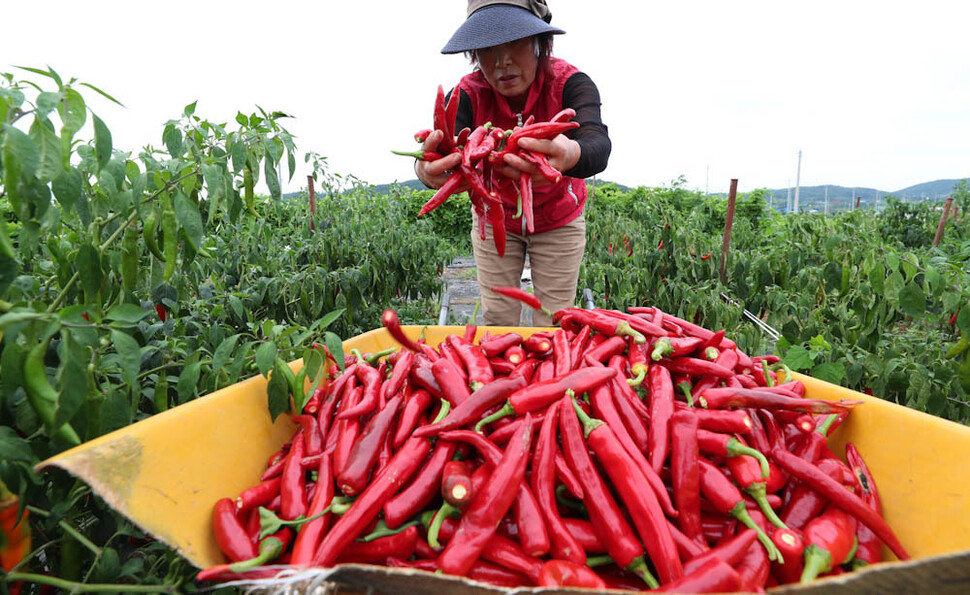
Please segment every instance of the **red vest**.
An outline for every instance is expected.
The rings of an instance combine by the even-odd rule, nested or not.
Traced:
[[[506,98],[491,87],[481,72],[476,71],[461,78],[460,86],[469,96],[472,102],[473,128],[488,122],[502,129],[510,130],[532,115],[537,122],[549,120],[563,108],[563,88],[567,79],[579,69],[560,59],[550,58],[550,71],[540,68],[536,78],[529,90],[524,109],[519,115],[512,111]],[[534,188],[534,233],[548,231],[567,224],[582,213],[587,197],[586,183],[583,179],[563,176],[559,183]],[[517,203],[506,197],[505,208],[506,229],[513,233],[526,234],[523,218],[512,219],[517,209]]]

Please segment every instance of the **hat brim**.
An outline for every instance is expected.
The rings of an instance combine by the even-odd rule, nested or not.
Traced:
[[[444,54],[453,54],[491,47],[544,33],[565,34],[563,30],[552,26],[525,9],[510,5],[497,4],[483,7],[474,13],[461,25],[441,51]]]

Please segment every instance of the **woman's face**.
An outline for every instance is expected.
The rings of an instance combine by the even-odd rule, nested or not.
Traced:
[[[519,109],[523,107],[529,88],[537,75],[538,63],[533,36],[479,50],[476,54],[479,67],[489,84],[501,94],[509,99],[514,108]]]

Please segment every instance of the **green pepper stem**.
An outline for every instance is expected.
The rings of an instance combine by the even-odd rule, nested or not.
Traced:
[[[625,569],[641,578],[651,589],[655,589],[659,587],[659,582],[652,574],[649,569],[643,556],[639,556],[632,561]]]
[[[571,397],[575,411],[584,429],[584,437],[588,438],[591,432],[604,423],[600,420],[592,418],[580,407],[571,389],[566,391]]]
[[[261,566],[277,558],[282,554],[284,547],[284,543],[279,538],[270,536],[264,539],[260,542],[259,549],[257,556],[250,559],[237,562],[229,565],[229,569],[234,572],[239,573]]]
[[[767,360],[761,360],[762,369],[765,378],[765,382],[767,387],[772,387],[775,383],[773,378],[770,373],[770,369],[766,361]]]
[[[441,399],[441,402],[438,414],[432,422],[432,424],[439,423],[447,416],[450,411],[451,407],[451,403],[445,399]]]
[[[782,561],[783,558],[780,552],[764,531],[753,520],[747,512],[745,501],[743,499],[729,512],[744,525],[756,531],[759,540],[765,548],[771,561]]]
[[[770,472],[770,468],[769,463],[763,453],[742,443],[731,436],[727,442],[727,452],[728,456],[750,456],[754,458],[759,462],[762,478],[768,479]]]
[[[832,561],[831,554],[827,551],[813,544],[806,546],[804,553],[804,566],[800,581],[801,584],[806,584],[812,581],[820,575],[825,573],[832,569]]]
[[[827,437],[830,430],[835,420],[837,419],[838,415],[833,413],[826,416],[822,423],[818,425],[814,430],[819,433],[823,436]]]
[[[420,519],[413,519],[400,525],[399,527],[392,529],[388,527],[384,519],[379,519],[374,530],[370,533],[356,540],[360,542],[368,542],[380,538],[398,534],[409,528],[420,524]]]
[[[503,418],[515,415],[515,411],[511,403],[507,401],[502,407],[492,414],[482,419],[475,425],[474,430],[479,433],[482,433],[482,428],[493,422]]]
[[[669,338],[662,337],[657,340],[651,353],[651,359],[654,361],[659,361],[669,354],[673,352],[673,348]]]
[[[431,521],[427,531],[427,539],[428,543],[431,547],[436,549],[441,547],[438,537],[442,524],[447,517],[460,513],[460,510],[447,502],[443,502],[441,506],[435,514]]]
[[[692,394],[692,388],[690,383],[686,381],[680,382],[677,386],[682,392],[686,396],[688,407],[694,407],[694,400]]]
[[[635,376],[627,379],[628,385],[632,387],[640,386],[645,378],[648,370],[648,367],[644,364],[635,364],[631,369]]]
[[[769,522],[779,528],[788,529],[786,525],[777,515],[770,505],[767,499],[766,488],[765,482],[755,482],[743,489],[757,502],[759,507]]]
[[[555,495],[557,503],[569,509],[575,510],[585,515],[586,513],[586,509],[582,502],[571,498],[565,493],[569,490],[565,485],[561,484],[555,487]]]
[[[586,563],[587,567],[591,568],[595,568],[601,566],[605,566],[613,563],[614,561],[610,556],[605,554],[598,556],[591,556],[587,557]]]
[[[635,344],[642,344],[646,343],[646,337],[641,333],[630,326],[628,322],[622,320],[618,322],[616,329],[616,334],[622,336],[628,336],[633,338]]]

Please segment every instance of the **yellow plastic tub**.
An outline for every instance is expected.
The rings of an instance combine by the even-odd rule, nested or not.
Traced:
[[[111,506],[200,568],[224,562],[211,531],[211,510],[216,499],[234,496],[257,481],[268,460],[292,435],[296,427],[285,414],[271,423],[266,402],[266,378],[256,376],[86,443],[39,463],[38,468],[60,467],[84,481]],[[826,579],[808,588],[852,592],[873,590],[958,592],[970,589],[970,428],[801,375],[809,397],[835,400],[844,398],[864,400],[830,439],[831,447],[841,456],[846,442],[854,442],[871,468],[883,500],[884,514],[914,561],[882,564],[835,579]],[[351,585],[390,586],[401,583],[397,570],[352,565],[330,577]],[[375,329],[344,342],[344,350],[377,351],[396,345],[384,329]],[[449,334],[463,334],[464,327],[404,327],[414,339],[423,331],[429,343],[435,346]],[[527,337],[539,328],[490,327],[493,334],[514,330]],[[410,576],[409,580],[422,582],[448,579]],[[461,584],[465,592],[475,584]],[[290,364],[295,369],[302,365],[299,361]]]

